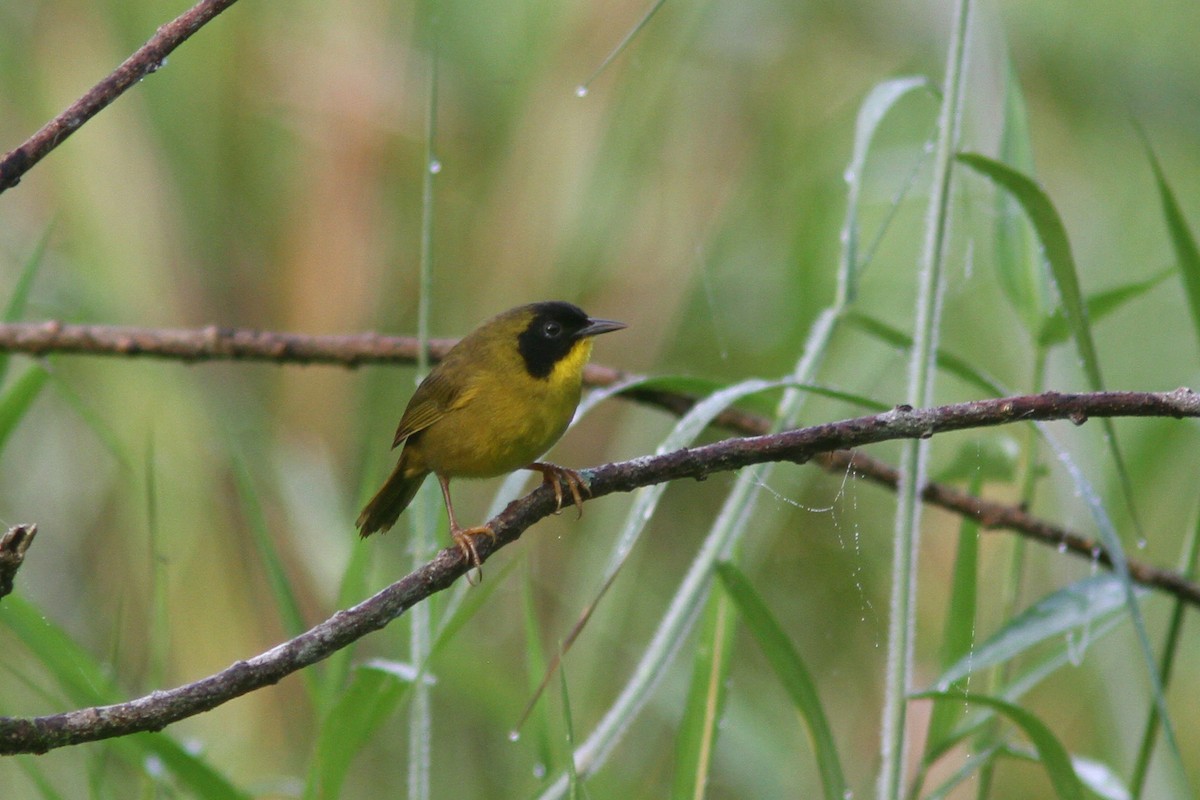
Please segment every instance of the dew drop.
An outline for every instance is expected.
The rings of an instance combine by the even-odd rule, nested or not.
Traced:
[[[435,159],[431,159],[429,163],[428,168],[430,173],[435,175],[440,173],[442,169],[442,164],[439,160]]]
[[[1065,540],[1058,543],[1057,549],[1058,553],[1062,554],[1066,553],[1068,548]]]
[[[586,85],[578,85],[575,89],[574,93],[576,97],[581,98],[587,97],[589,90]]]
[[[1148,547],[1148,542],[1146,538],[1140,536],[1136,541],[1136,546],[1138,550],[1144,550]]]
[[[534,777],[539,780],[545,777],[547,773],[547,769],[545,764],[539,762],[534,764],[532,770]]]
[[[520,737],[520,733],[516,730],[511,730],[508,735],[509,742],[515,742],[519,741]]]

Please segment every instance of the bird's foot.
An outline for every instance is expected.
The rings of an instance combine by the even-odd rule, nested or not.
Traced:
[[[467,528],[452,527],[450,532],[453,539],[466,561],[471,565],[477,578],[472,578],[471,571],[467,571],[467,581],[472,585],[478,585],[482,580],[482,562],[479,556],[473,539],[478,536],[486,536],[495,541],[496,533],[487,525]]]
[[[566,484],[574,505],[578,511],[578,516],[582,518],[583,503],[582,494],[586,492],[590,497],[591,490],[579,472],[574,470],[550,463],[540,462],[533,462],[525,468],[543,473],[543,482],[552,486],[556,503],[556,514],[561,512],[563,504],[563,497],[562,484]]]

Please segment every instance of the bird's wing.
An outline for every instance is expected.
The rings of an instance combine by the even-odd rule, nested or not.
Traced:
[[[418,387],[407,407],[398,426],[392,446],[395,447],[412,435],[434,424],[448,413],[462,407],[475,395],[476,390],[474,386],[456,387],[444,378],[443,374],[435,370]]]

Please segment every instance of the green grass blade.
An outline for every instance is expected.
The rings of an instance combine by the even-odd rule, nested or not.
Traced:
[[[1192,317],[1194,332],[1200,342],[1200,250],[1157,157],[1147,137],[1143,134],[1143,140],[1156,180],[1168,232],[1177,261],[1181,279]]]
[[[1098,321],[1118,310],[1126,303],[1144,294],[1155,287],[1173,273],[1174,269],[1167,269],[1148,279],[1129,283],[1091,295],[1086,300],[1087,316],[1093,322]],[[1055,309],[1045,320],[1037,336],[1038,346],[1049,347],[1067,342],[1071,335],[1068,323],[1062,309]]]
[[[877,800],[899,800],[907,782],[906,772],[910,746],[907,721],[908,697],[913,678],[913,643],[916,633],[918,574],[922,505],[920,494],[926,478],[930,451],[928,439],[903,442],[898,466],[900,477],[894,514],[885,667],[883,681],[882,718],[879,730],[881,763],[876,782]],[[936,372],[936,357],[941,335],[941,314],[951,222],[952,162],[961,137],[966,65],[972,41],[970,37],[971,0],[955,2],[948,44],[942,95],[937,121],[929,195],[919,259],[912,347],[907,370],[906,402],[917,409],[932,404]]]
[[[713,761],[720,722],[727,693],[726,688],[736,627],[728,592],[711,592],[701,623],[694,655],[691,679],[684,706],[683,716],[676,734],[675,767],[671,796],[673,800],[701,800],[706,795],[706,787]]]
[[[251,795],[237,788],[220,772],[172,738],[160,733],[142,733],[129,737],[129,742],[154,755],[194,796],[208,800],[251,800]]]
[[[964,518],[959,530],[954,567],[952,573],[951,592],[943,630],[940,659],[943,669],[969,656],[974,645],[977,611],[979,546],[979,525],[976,521]],[[932,755],[941,750],[960,717],[961,706],[945,703],[934,705],[927,733],[923,767],[929,763]],[[970,494],[978,495],[982,487],[983,475],[976,475],[969,487]],[[952,688],[961,689],[966,687],[956,683]]]
[[[931,82],[923,76],[908,76],[888,80],[874,86],[860,106],[856,119],[854,144],[850,161],[845,173],[847,185],[847,209],[841,232],[842,250],[838,275],[837,304],[844,307],[856,299],[859,272],[863,266],[859,256],[859,227],[858,210],[867,158],[872,144],[884,118],[898,102],[910,93],[919,89],[932,90]]]
[[[17,322],[24,316],[33,284],[44,257],[47,248],[52,225],[47,225],[24,264],[11,292],[3,313],[3,322]],[[0,386],[4,383],[11,357],[9,352],[0,352]]]
[[[1130,782],[1134,797],[1141,798],[1157,739],[1159,724],[1158,706],[1154,706],[1150,711]],[[1183,600],[1174,600],[1161,659],[1160,680],[1164,689],[1169,685],[1173,667],[1177,659],[1183,620],[1187,608]],[[1200,562],[1200,516],[1199,514],[1185,544],[1185,552],[1179,572],[1194,581]]]
[[[87,651],[77,645],[62,629],[45,618],[36,607],[19,595],[13,594],[6,597],[0,605],[0,623],[9,628],[47,670],[44,674],[48,675],[73,704],[81,706],[112,703],[119,699],[107,673]]]
[[[38,363],[34,363],[7,387],[0,397],[0,452],[2,452],[10,436],[27,413],[41,392],[49,377],[49,373]]]
[[[716,570],[723,586],[734,602],[742,619],[762,649],[781,684],[787,692],[804,722],[811,739],[825,796],[829,800],[843,800],[846,793],[846,785],[832,733],[811,674],[780,625],[745,576],[728,561],[717,565]]]
[[[956,788],[965,782],[978,772],[992,767],[1003,750],[1002,745],[994,744],[987,747],[980,752],[972,752],[971,758],[967,759],[941,784],[932,791],[924,796],[923,800],[946,800]],[[986,797],[986,795],[977,793],[977,797]],[[939,703],[935,707],[949,704]]]
[[[80,647],[59,627],[48,620],[29,602],[17,595],[8,595],[0,605],[0,623],[9,628],[45,668],[47,674],[76,707],[84,707],[111,704],[119,700],[118,691],[105,670],[87,651]],[[143,770],[146,754],[153,754],[199,797],[215,800],[248,800],[249,796],[238,789],[224,776],[200,757],[191,753],[164,733],[143,733],[111,740],[114,750],[135,769]]]
[[[130,474],[134,472],[134,462],[120,438],[116,433],[85,400],[78,395],[70,385],[52,370],[49,371],[56,391],[79,416],[123,470]]]
[[[393,710],[411,684],[400,676],[397,671],[378,669],[364,666],[354,670],[349,685],[333,705],[322,722],[304,794],[308,800],[333,800],[339,797],[347,774],[354,759],[368,742],[371,735]]]
[[[1071,759],[1066,749],[1048,727],[1033,714],[1021,707],[1000,699],[979,694],[969,694],[957,692],[926,692],[913,696],[937,701],[986,706],[1006,717],[1022,730],[1037,750],[1038,757],[1050,780],[1057,797],[1063,800],[1084,800],[1084,788],[1073,767]]]
[[[574,754],[575,748],[575,739],[573,717],[571,710],[569,694],[565,667],[559,669],[564,728],[567,745],[566,764],[566,773],[568,781],[568,797],[572,800],[579,800],[583,789],[579,774],[576,767]]]
[[[1104,763],[1096,760],[1072,755],[1072,765],[1081,782],[1093,793],[1105,800],[1132,800],[1133,796],[1116,770]]]
[[[935,358],[938,368],[992,396],[1002,396],[1009,393],[1002,385],[978,369],[968,361],[938,347]],[[907,350],[912,347],[913,340],[912,336],[867,314],[855,311],[847,314],[844,320],[850,325],[891,346]]]
[[[276,610],[288,638],[293,638],[308,629],[299,602],[288,577],[284,562],[272,537],[251,472],[242,456],[234,447],[230,447],[232,474],[245,519],[275,602]],[[318,672],[310,668],[302,671],[312,700],[316,701]]]
[[[996,193],[995,241],[996,265],[1001,287],[1030,334],[1035,334],[1050,311],[1050,292],[1041,254],[1028,222],[1014,198],[1005,193]],[[1015,70],[1010,60],[1007,64],[1005,87],[1005,111],[999,150],[1000,161],[1031,175],[1034,168],[1027,109]]]
[[[973,153],[960,153],[957,158],[962,163],[988,178],[1018,202],[1035,229],[1063,305],[1065,317],[1081,357],[1089,384],[1093,390],[1101,390],[1103,386],[1098,356],[1092,336],[1077,270],[1064,224],[1045,191],[1032,179],[1011,167],[988,157]]]
[[[752,379],[731,385],[703,399],[678,421],[670,433],[656,448],[656,454],[668,453],[692,443],[722,411],[743,398],[762,392],[776,390],[785,386],[786,382]],[[604,571],[601,585],[607,584],[615,574],[640,536],[667,488],[667,484],[658,484],[638,490]]]
[[[1061,637],[1055,641],[1049,654],[1041,658],[1010,682],[991,693],[1009,702],[1016,702],[1047,678],[1062,669],[1078,662],[1076,643]],[[931,761],[942,756],[951,748],[983,728],[993,720],[994,712],[984,709],[961,721],[956,729],[941,742],[941,747],[929,756]],[[1094,623],[1090,629],[1091,641],[1098,642],[1115,630],[1126,618],[1121,615],[1111,615]]]
[[[547,664],[543,652],[543,641],[538,622],[538,606],[535,596],[533,577],[529,568],[530,561],[525,559],[525,578],[522,582],[521,590],[525,639],[525,655],[527,667],[528,689],[530,697],[536,696],[539,690],[538,681],[539,677],[547,673]],[[533,748],[537,764],[546,765],[555,763],[554,750],[548,716],[544,711],[537,715],[534,723]],[[521,734],[517,733],[524,725],[519,725],[510,734],[510,739]]]
[[[1009,661],[1050,638],[1063,636],[1080,629],[1085,630],[1108,617],[1127,610],[1123,582],[1114,574],[1104,573],[1084,579],[1044,597],[1004,625],[1001,629],[946,668],[934,683],[935,688],[944,692],[956,682],[975,672]],[[1147,590],[1137,588],[1137,595],[1144,595]]]
[[[354,642],[335,652],[325,661],[326,667],[321,675],[316,712],[320,718],[326,715],[349,679],[356,647]],[[348,608],[367,596],[368,577],[373,560],[370,548],[365,546],[354,546],[342,575],[335,607],[341,609]]]
[[[587,79],[576,88],[576,95],[582,98],[588,94],[591,85],[627,47],[665,3],[665,0],[656,0],[642,17],[622,38]]]
[[[1063,312],[1080,356],[1090,388],[1094,391],[1102,391],[1104,387],[1099,360],[1075,263],[1064,224],[1045,191],[1033,179],[1002,163],[978,154],[963,153],[958,155],[958,160],[986,177],[1016,199],[1033,225],[1050,269],[1050,273],[1062,302]],[[1140,541],[1143,537],[1138,517],[1131,480],[1115,434],[1115,428],[1111,419],[1101,420],[1126,502]]]
[[[1153,693],[1153,701],[1161,716],[1161,723],[1171,757],[1169,762],[1178,785],[1187,787],[1189,782],[1167,705],[1164,690],[1144,619],[1136,599],[1138,589],[1132,582],[1124,550],[1113,524],[1109,518],[1097,493],[1080,468],[1061,445],[1050,435],[1048,426],[1043,423],[1036,423],[1043,437],[1067,471],[1078,495],[1084,501],[1096,524],[1099,540],[1109,554],[1114,574],[1120,579],[1126,604]]]
[[[699,614],[711,579],[711,567],[726,547],[710,532],[652,640],[645,650],[633,677],[582,746],[585,752],[577,755],[579,769],[584,775],[599,766],[624,732],[622,720],[639,712],[678,649],[678,644],[691,628]],[[600,578],[598,591],[563,641],[564,653],[569,649],[614,581],[630,552],[653,516],[667,484],[658,484],[638,489]],[[744,397],[790,385],[786,382],[754,379],[737,383],[700,401],[682,417],[655,451],[665,453],[687,445],[695,439],[721,411]],[[562,787],[556,783],[549,791],[551,796],[561,796]],[[552,676],[548,671],[539,686],[545,688]],[[549,670],[555,669],[561,659],[551,661]]]

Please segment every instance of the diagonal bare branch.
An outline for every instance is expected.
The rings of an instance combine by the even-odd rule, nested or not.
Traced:
[[[707,445],[605,465],[583,471],[594,498],[669,480],[702,479],[710,474],[770,461],[807,462],[820,454],[895,439],[936,435],[942,432],[1036,420],[1070,420],[1078,425],[1091,417],[1139,416],[1200,417],[1200,395],[1184,388],[1168,393],[1139,393],[1045,394],[986,400],[922,410],[899,407],[888,412],[763,436],[728,439]],[[295,671],[325,658],[340,648],[385,625],[416,603],[449,586],[471,566],[457,547],[449,547],[414,572],[349,610],[341,611],[301,635],[259,655],[196,682],[119,704],[35,718],[0,718],[0,754],[42,752],[58,747],[162,728],[175,721],[216,707],[231,699],[276,682]],[[479,540],[478,557],[484,561],[499,548],[517,540],[530,525],[555,511],[554,489],[544,484],[512,504],[488,523],[497,538]],[[1169,586],[1153,583],[1154,574],[1144,572],[1134,578],[1170,592],[1193,605],[1200,606],[1200,586],[1180,579]],[[979,518],[986,519],[986,506],[978,506]]]
[[[16,185],[25,173],[80,127],[143,78],[161,68],[169,54],[198,30],[234,3],[237,0],[203,0],[173,20],[161,26],[149,40],[106,77],[23,143],[0,158],[0,194]]]

